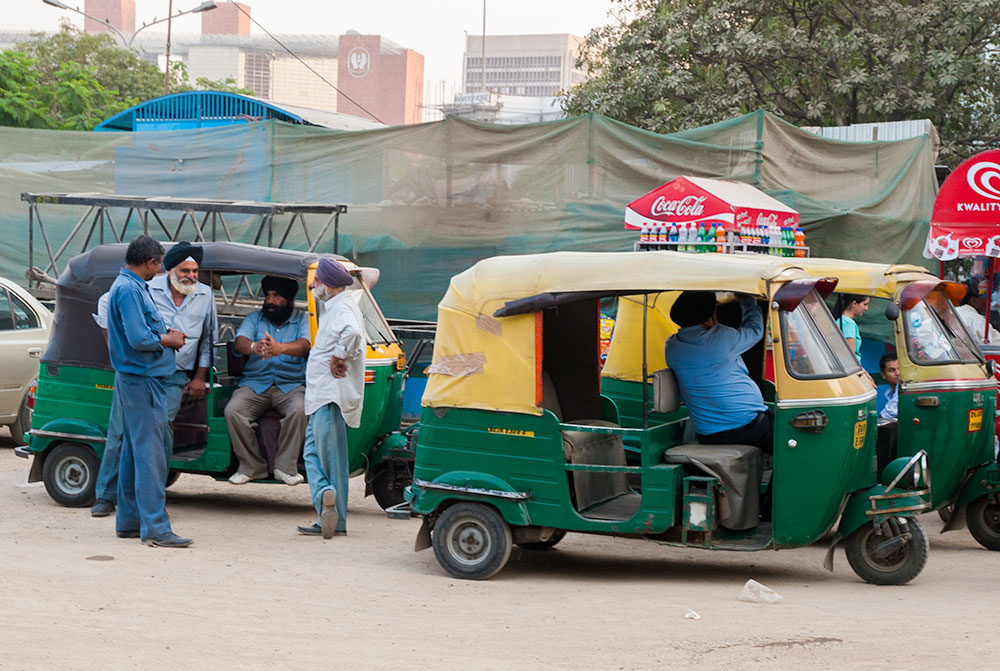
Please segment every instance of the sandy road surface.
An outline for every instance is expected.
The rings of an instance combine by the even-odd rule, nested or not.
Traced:
[[[29,462],[15,457],[4,434],[0,436],[0,619],[0,669],[232,669],[309,668],[632,669],[721,668],[756,669],[912,669],[991,668],[1000,649],[1000,554],[981,550],[964,530],[942,536],[936,515],[921,518],[931,536],[931,557],[923,573],[909,586],[882,589],[859,582],[839,550],[833,574],[821,569],[824,548],[742,554],[673,549],[642,542],[570,534],[556,549],[538,554],[515,549],[507,569],[487,582],[454,581],[439,568],[431,551],[411,552],[418,522],[387,520],[356,478],[352,484],[348,537],[328,541],[296,535],[294,526],[311,519],[307,487],[252,485],[237,487],[186,474],[168,492],[168,509],[176,531],[197,539],[192,549],[154,549],[114,537],[114,518],[93,519],[85,509],[60,508],[41,488],[24,486]],[[774,606],[738,602],[742,584],[751,577],[778,591],[786,600]],[[702,618],[683,619],[690,607]]]

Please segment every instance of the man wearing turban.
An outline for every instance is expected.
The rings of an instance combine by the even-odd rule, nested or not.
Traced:
[[[254,426],[260,416],[272,409],[282,415],[273,475],[287,485],[296,485],[304,480],[298,472],[298,460],[305,436],[306,420],[304,410],[306,358],[310,349],[308,314],[294,307],[299,287],[296,280],[268,275],[261,280],[262,308],[246,316],[237,332],[234,348],[248,358],[238,387],[224,410],[232,441],[232,446],[239,462],[238,470],[228,479],[233,484],[239,485],[268,476],[268,464],[261,453]]]
[[[307,364],[306,379],[305,413],[309,416],[303,453],[311,497],[319,518],[311,525],[297,527],[299,532],[306,535],[321,535],[325,538],[346,534],[349,468],[346,428],[360,426],[364,389],[366,337],[360,308],[347,290],[353,283],[353,277],[339,262],[325,258],[320,260],[311,286],[317,305],[323,305],[314,345]]]

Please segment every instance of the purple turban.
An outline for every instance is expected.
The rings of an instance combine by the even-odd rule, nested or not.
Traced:
[[[354,280],[350,273],[339,262],[326,258],[322,258],[318,264],[315,276],[318,281],[331,288],[335,288],[351,286]]]

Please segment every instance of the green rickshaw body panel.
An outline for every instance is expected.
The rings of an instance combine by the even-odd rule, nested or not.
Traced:
[[[527,523],[573,531],[615,533],[659,533],[674,525],[676,518],[675,504],[682,467],[666,465],[650,467],[592,467],[608,471],[627,471],[642,475],[643,496],[640,508],[630,520],[603,520],[587,518],[576,511],[572,505],[560,426],[554,415],[547,411],[542,416],[455,408],[425,408],[421,415],[411,500],[412,509],[419,514],[431,514],[449,500],[485,500],[495,506],[510,524],[521,525]],[[495,488],[528,495],[523,502],[524,515],[500,497],[483,497],[466,493],[442,491],[420,486],[418,482],[451,483],[456,478],[475,488],[471,480],[463,480],[471,473],[484,474],[482,484],[493,483],[488,489]],[[668,427],[648,430],[643,450],[655,450],[654,443],[662,442]]]
[[[968,503],[982,496],[1000,492],[1000,464],[993,462],[980,467],[972,473],[963,486],[955,502],[959,505]]]
[[[880,524],[890,517],[912,516],[913,513],[900,514],[896,513],[890,515],[880,514],[869,515],[868,511],[873,510],[873,503],[871,497],[887,494],[892,495],[903,495],[898,498],[875,501],[874,511],[890,508],[915,507],[925,503],[922,497],[912,494],[908,495],[907,490],[899,489],[889,490],[885,485],[875,485],[867,489],[850,494],[841,516],[838,531],[839,535],[845,538],[866,523],[872,522]]]
[[[776,548],[804,546],[813,543],[829,530],[845,500],[845,493],[866,489],[877,483],[875,458],[876,402],[872,400],[842,405],[830,405],[830,399],[824,399],[812,407],[777,407],[775,413],[774,436],[774,479],[772,483],[774,544]],[[812,410],[826,413],[828,424],[821,432],[812,433],[795,428],[789,423],[797,415]],[[843,445],[852,445],[854,449],[843,449]],[[789,447],[789,440],[795,441],[795,447]]]
[[[954,502],[971,469],[995,460],[993,452],[997,393],[988,391],[934,389],[936,390],[900,391],[899,400],[897,457],[911,456],[920,450],[926,451],[932,479],[932,509],[938,509]],[[916,401],[923,398],[936,398],[939,405],[935,407],[919,407]]]
[[[35,429],[106,437],[113,394],[114,372],[96,368],[64,365],[41,364],[32,424]],[[347,430],[350,449],[349,464],[352,471],[367,467],[370,453],[380,432],[395,419],[394,429],[398,429],[401,398],[399,374],[392,359],[391,364],[380,362],[366,369],[375,373],[375,381],[366,384],[361,426]],[[223,409],[237,387],[229,384],[210,388],[209,392],[206,442],[204,451],[193,459],[171,459],[170,468],[182,472],[207,474],[220,477],[236,465]],[[34,454],[42,454],[51,446],[67,439],[47,436],[30,436],[29,447]],[[99,457],[103,456],[104,440],[89,443]]]

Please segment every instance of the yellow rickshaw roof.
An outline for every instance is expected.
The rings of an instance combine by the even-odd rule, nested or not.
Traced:
[[[839,278],[836,291],[844,293],[853,293],[885,298],[895,298],[897,288],[907,283],[919,280],[937,280],[938,278],[925,268],[919,266],[906,264],[884,264],[829,258],[796,258],[794,265],[812,276],[831,276]]]
[[[775,279],[790,279],[806,277],[806,273],[793,269],[798,259],[783,259],[761,255],[697,254],[663,251],[659,252],[558,252],[542,254],[492,257],[479,262],[469,269],[453,277],[448,290],[439,306],[477,314],[486,312],[483,307],[490,304],[489,315],[506,302],[544,293],[581,292],[636,293],[684,290],[727,291],[766,297],[768,282]]]
[[[460,407],[540,415],[537,384],[541,353],[536,342],[536,313],[526,312],[498,318],[493,315],[508,302],[547,293],[594,292],[594,296],[697,290],[744,293],[765,299],[769,282],[808,278],[804,271],[791,267],[794,260],[757,255],[694,254],[671,252],[558,252],[545,254],[495,257],[484,260],[452,278],[449,289],[439,305],[433,364],[427,369],[428,380],[421,404],[430,407]]]

